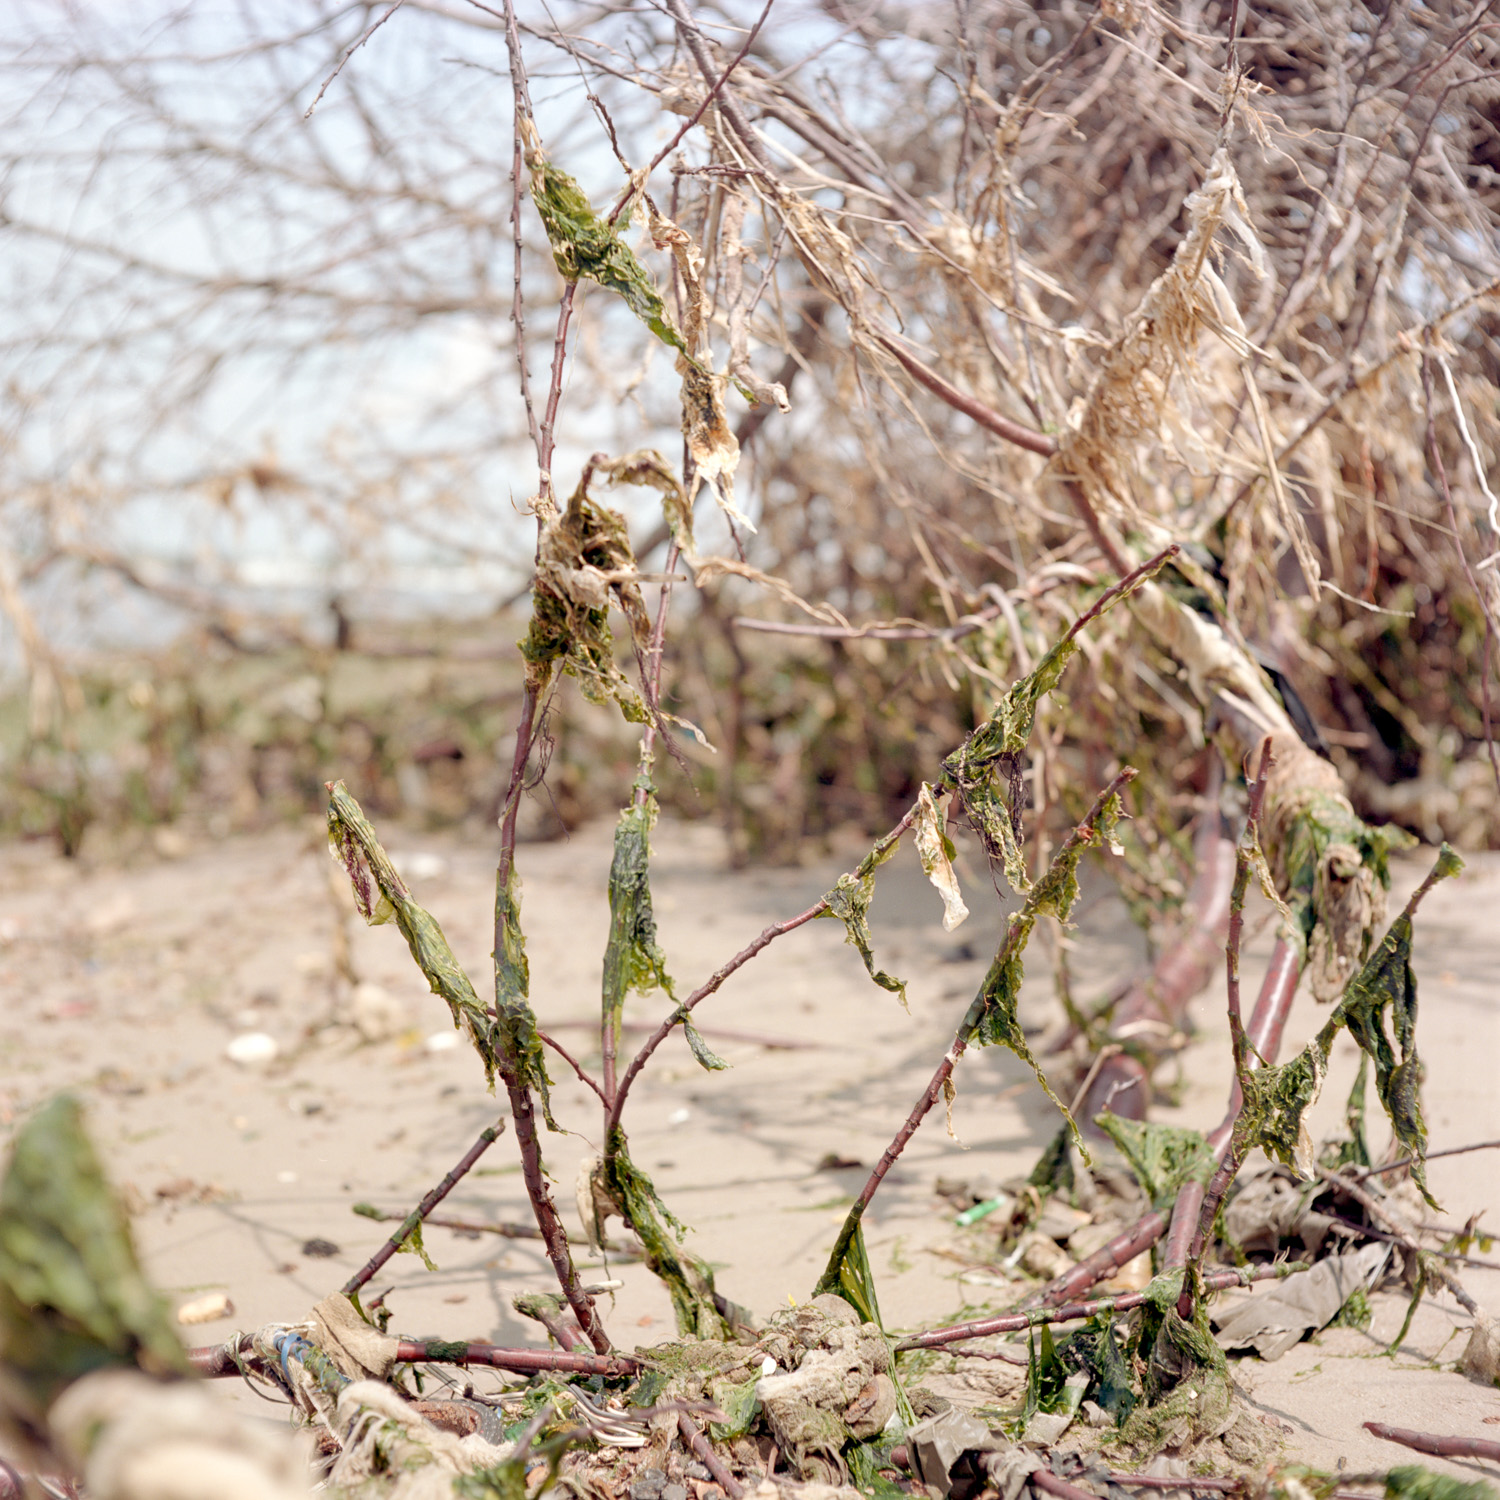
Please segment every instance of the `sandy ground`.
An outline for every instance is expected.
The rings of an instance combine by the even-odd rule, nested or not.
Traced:
[[[321,830],[311,825],[221,842],[176,842],[125,867],[63,862],[35,845],[0,852],[0,1145],[28,1109],[61,1087],[81,1095],[114,1179],[127,1187],[148,1272],[176,1304],[221,1289],[233,1299],[232,1317],[184,1332],[199,1344],[268,1322],[295,1320],[364,1261],[390,1230],[350,1212],[356,1201],[406,1211],[500,1112],[471,1053],[450,1046],[446,1012],[417,975],[394,927],[351,932],[357,974],[395,997],[396,1034],[368,1043],[344,1023],[334,999],[335,936],[346,908],[332,898]],[[774,944],[697,1013],[730,1072],[706,1075],[678,1037],[661,1049],[626,1111],[635,1156],[682,1219],[726,1294],[762,1315],[810,1292],[861,1170],[821,1166],[828,1159],[873,1163],[929,1077],[979,980],[1000,928],[1000,906],[970,860],[961,868],[975,917],[951,936],[911,854],[883,868],[874,915],[878,961],[910,982],[911,1014],[869,982],[837,923],[816,922]],[[980,1233],[959,1231],[933,1185],[940,1176],[985,1190],[1030,1168],[1056,1120],[1021,1064],[996,1048],[963,1059],[953,1120],[961,1145],[932,1117],[891,1174],[866,1223],[886,1321],[917,1328],[1014,1299],[994,1276],[965,1269],[985,1257]],[[1403,1299],[1380,1295],[1371,1336],[1343,1329],[1299,1345],[1280,1361],[1236,1360],[1236,1376],[1262,1411],[1285,1424],[1289,1454],[1325,1468],[1381,1469],[1412,1457],[1362,1432],[1367,1418],[1430,1431],[1500,1438],[1500,1396],[1455,1373],[1467,1320],[1447,1296],[1428,1297],[1400,1354],[1381,1354],[1401,1322]],[[1429,899],[1417,931],[1427,1115],[1434,1149],[1500,1136],[1500,857],[1480,860]],[[665,824],[656,831],[654,881],[664,944],[684,992],[769,923],[807,907],[858,854],[853,844],[803,869],[728,873],[711,827]],[[605,943],[610,825],[520,853],[535,1005],[544,1024],[587,1066],[597,1066],[598,959]],[[538,1244],[429,1230],[436,1273],[401,1255],[378,1277],[403,1335],[539,1344],[541,1331],[511,1311],[514,1292],[553,1285]],[[386,838],[484,994],[490,949],[492,851],[484,842],[386,829]],[[1222,1115],[1229,1076],[1222,999],[1217,992],[1196,1003],[1197,1037],[1182,1057],[1180,1104],[1157,1115],[1207,1129]],[[1075,935],[1079,993],[1089,995],[1134,963],[1140,947],[1114,898],[1086,890]],[[568,1224],[577,1162],[597,1145],[598,1102],[554,1057],[555,1111],[571,1132],[543,1139]],[[527,1219],[514,1143],[504,1135],[443,1206],[456,1217]],[[1431,1180],[1451,1223],[1480,1211],[1500,1226],[1500,1153],[1435,1161]],[[606,1322],[624,1348],[672,1335],[668,1298],[641,1266],[624,1264]],[[1313,1134],[1336,1127],[1356,1055],[1347,1040],[1337,1049]],[[1045,944],[1038,942],[1022,1015],[1029,1027],[1053,1019]],[[268,1066],[236,1066],[224,1049],[245,1031],[269,1032],[281,1051]],[[1481,1303],[1500,1310],[1500,1270],[1465,1270],[1464,1281]],[[1304,995],[1287,1032],[1298,1046],[1320,1019]],[[663,1012],[659,997],[631,1001],[626,1018],[651,1022]],[[1495,1466],[1430,1461],[1459,1476],[1500,1478]],[[1398,896],[1426,872],[1420,855],[1399,863]],[[1251,994],[1270,944],[1264,930],[1248,954]]]

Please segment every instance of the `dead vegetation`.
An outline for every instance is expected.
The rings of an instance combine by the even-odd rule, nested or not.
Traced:
[[[367,922],[392,923],[505,1103],[558,1293],[527,1302],[555,1350],[399,1338],[359,1295],[377,1261],[298,1323],[269,1326],[184,1358],[141,1274],[72,1103],[57,1100],[20,1133],[7,1181],[0,1278],[6,1414],[36,1469],[102,1496],[302,1492],[284,1452],[203,1416],[198,1389],[132,1375],[235,1374],[274,1390],[320,1435],[325,1493],[521,1497],[538,1486],[640,1500],[775,1493],[1112,1494],[1161,1454],[1212,1468],[1210,1489],[1324,1497],[1347,1490],[1459,1500],[1464,1486],[1409,1468],[1363,1477],[1286,1470],[1236,1396],[1223,1348],[1260,1351],[1344,1315],[1385,1275],[1446,1287],[1473,1316],[1465,1369],[1495,1380],[1496,1326],[1456,1276],[1475,1228],[1432,1239],[1401,1199],[1426,1190],[1412,945],[1417,903],[1462,864],[1451,848],[1387,929],[1388,852],[1419,834],[1473,848],[1495,840],[1500,772],[1490,728],[1500,526],[1485,467],[1496,442],[1497,36],[1487,8],[1192,5],[813,7],[783,16],[606,6],[556,19],[505,5],[326,13],[298,36],[252,35],[236,55],[302,59],[342,38],[309,115],[347,96],[377,192],[323,158],[298,191],[343,195],[355,286],[388,257],[379,191],[489,240],[466,310],[512,323],[509,431],[530,439],[531,610],[508,681],[480,671],[448,713],[466,726],[392,751],[370,715],[334,703],[355,656],[346,607],[296,695],[263,689],[264,741],[283,746],[288,805],[327,775],[329,839]],[[694,1024],[695,1008],[769,944],[819,916],[841,920],[877,987],[905,998],[878,960],[867,912],[879,866],[910,832],[952,925],[965,915],[945,828],[964,818],[1016,902],[993,962],[941,1061],[854,1202],[809,1303],[764,1321],[730,1301],[629,1149],[630,1087],[677,1027],[706,1071],[724,1066]],[[601,988],[598,1147],[575,1192],[591,1244],[621,1220],[672,1297],[678,1341],[625,1354],[578,1271],[541,1145],[552,1118],[546,1016],[533,1011],[520,890],[522,810],[546,783],[563,679],[615,727],[571,764],[620,791]],[[1065,1122],[1030,1181],[993,1205],[994,1251],[1052,1279],[1011,1316],[899,1337],[884,1326],[860,1220],[909,1138],[953,1091],[966,1049],[1000,1044],[1028,1063]],[[0,557],[4,601],[30,674],[10,771],[74,849],[108,778],[88,756],[80,679],[40,630],[22,584],[103,567],[190,610],[224,648],[246,654],[268,627],[136,569],[91,533],[104,507],[156,481],[105,440],[62,472],[18,428],[11,499],[29,555]],[[659,783],[710,787],[740,852],[781,852],[834,819],[891,826],[820,902],[775,924],[682,995],[657,938],[649,871]],[[350,759],[371,805],[414,801],[402,768],[470,756],[500,775],[492,998],[484,997],[389,858],[340,772]],[[407,24],[510,80],[511,157],[486,150],[488,227],[421,177],[390,188],[383,144],[407,132],[394,96],[372,117],[357,81]],[[1088,1010],[1064,989],[1068,1034],[1039,1058],[1016,1020],[1024,951],[1037,926],[1066,927],[1092,849],[1158,931],[1182,907],[1149,972]],[[234,818],[197,758],[244,708],[234,697],[212,726],[187,673],[171,701],[125,686],[138,754],[114,796],[163,818],[183,792]],[[1231,1037],[1225,1122],[1206,1137],[1146,1123],[1153,1069],[1226,946]],[[174,144],[189,130],[164,51],[61,59],[49,32],[28,57],[54,91],[94,73]],[[1375,1163],[1354,1099],[1349,1141],[1316,1151],[1303,1122],[1341,1030],[1359,1044],[1403,1162]],[[1025,1380],[961,1402],[924,1384],[934,1349],[1026,1329]],[[489,1416],[469,1403],[413,1403],[412,1368],[480,1363],[525,1376]],[[1279,953],[1248,1017],[1241,1015],[1238,949],[1252,880],[1280,910]],[[294,282],[198,279],[203,297],[261,296],[274,315],[355,295],[327,266]],[[203,160],[284,192],[301,166],[254,138],[203,141]],[[264,463],[249,480],[348,525],[366,498],[351,462],[342,514],[313,484]],[[1277,1062],[1289,1000],[1303,976],[1331,1014],[1301,1053]],[[162,267],[66,232],[63,243],[129,275],[136,317]],[[660,1027],[627,1057],[621,1014],[627,993],[663,996]],[[541,77],[593,111],[587,147],[532,96]],[[405,1219],[385,1252],[420,1247],[420,1224],[488,1139]],[[1073,1211],[1116,1194],[1106,1243],[1076,1246]],[[505,182],[514,280],[498,300],[495,192]],[[1158,1246],[1155,1272],[1118,1297],[1078,1299]],[[645,533],[609,500],[644,488],[661,506]],[[1276,1285],[1236,1304],[1209,1303],[1227,1277]],[[555,318],[545,387],[531,373],[538,322]],[[238,469],[182,487],[232,502]],[[17,408],[72,389],[59,366]],[[576,440],[605,409],[616,448]],[[450,789],[455,812],[483,797],[484,775]],[[1254,1148],[1287,1170],[1239,1181]],[[1131,1174],[1090,1156],[1107,1136]],[[579,184],[607,176],[608,208]],[[189,16],[164,35],[198,45]],[[388,288],[385,316],[417,314]]]

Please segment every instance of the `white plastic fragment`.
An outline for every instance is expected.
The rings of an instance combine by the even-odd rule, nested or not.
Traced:
[[[264,1032],[245,1032],[233,1038],[226,1047],[225,1056],[236,1064],[247,1067],[262,1066],[274,1060],[279,1054],[279,1045],[275,1038]]]
[[[193,1325],[216,1321],[231,1316],[235,1310],[228,1292],[218,1291],[195,1298],[184,1304],[178,1310],[176,1316],[179,1325]]]

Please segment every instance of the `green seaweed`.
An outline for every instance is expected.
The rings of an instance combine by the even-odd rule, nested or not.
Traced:
[[[1056,685],[1077,647],[1071,633],[1052,648],[1033,672],[1018,680],[998,702],[992,714],[943,762],[944,780],[961,794],[967,812],[990,857],[1003,865],[1007,882],[1019,896],[1030,891],[1021,844],[1023,792],[1020,759],[1032,734],[1039,700]]]
[[[718,1341],[732,1339],[732,1331],[715,1304],[713,1273],[707,1263],[683,1249],[673,1238],[667,1226],[681,1236],[687,1229],[663,1204],[649,1175],[632,1163],[624,1130],[617,1126],[612,1130],[601,1168],[605,1188],[642,1243],[648,1268],[666,1285],[674,1309],[679,1337]]]
[[[1086,848],[1112,844],[1121,806],[1118,792],[1102,798],[1094,816],[1084,824],[1059,849],[1044,875],[1029,889],[1019,912],[1015,915],[976,996],[959,1027],[958,1034],[965,1044],[1004,1045],[1031,1068],[1040,1086],[1061,1113],[1086,1164],[1090,1159],[1072,1116],[1051,1087],[1030,1050],[1018,1019],[1017,1009],[1024,972],[1022,956],[1038,918],[1049,913],[1065,924],[1078,894],[1077,866]]]
[[[436,920],[413,899],[358,804],[341,781],[329,784],[328,825],[331,851],[348,874],[360,912],[372,926],[394,920],[431,989],[447,1004],[455,1026],[467,1036],[482,1060],[491,1089],[498,1069],[509,1088],[530,1088],[540,1096],[543,1115],[550,1129],[559,1130],[550,1110],[550,1085],[528,995],[529,978],[514,872],[496,895],[496,931],[502,935],[495,954],[496,1004],[493,1020],[479,1000]]]
[[[1065,1123],[1043,1150],[1027,1179],[1029,1185],[1046,1192],[1069,1195],[1075,1191],[1076,1175],[1072,1159],[1072,1133]]]
[[[862,1216],[851,1212],[852,1223],[846,1223],[847,1235],[842,1234],[828,1265],[814,1289],[814,1296],[829,1294],[840,1296],[858,1312],[862,1321],[882,1325],[874,1279],[862,1230]]]
[[[532,198],[544,226],[559,273],[570,282],[589,280],[620,296],[638,319],[661,341],[693,362],[685,341],[639,261],[620,236],[620,230],[628,227],[628,217],[623,215],[617,227],[599,218],[575,178],[549,162],[535,145],[526,154]]]
[[[1438,1206],[1426,1186],[1425,1161],[1426,1130],[1419,1098],[1420,1066],[1416,1045],[1417,985],[1411,965],[1412,919],[1416,905],[1435,882],[1460,873],[1463,861],[1444,843],[1434,868],[1349,984],[1328,1021],[1301,1054],[1282,1066],[1254,1069],[1243,1078],[1245,1100],[1236,1129],[1237,1140],[1261,1146],[1304,1176],[1310,1171],[1311,1155],[1302,1116],[1319,1094],[1334,1039],[1345,1028],[1374,1065],[1376,1090],[1397,1138],[1412,1160],[1411,1174],[1429,1205]],[[1395,1040],[1387,1032],[1387,1011]]]
[[[132,1363],[154,1374],[186,1374],[189,1368],[164,1304],[141,1272],[126,1212],[109,1185],[86,1130],[79,1102],[63,1093],[49,1100],[19,1127],[0,1189],[0,1363],[17,1377],[16,1395],[24,1392],[39,1414],[65,1385],[93,1369]]]
[[[907,1003],[905,982],[878,968],[874,960],[868,914],[874,895],[876,869],[892,856],[897,846],[895,839],[877,845],[853,872],[842,874],[833,888],[823,897],[828,909],[819,916],[840,920],[844,924],[847,942],[856,947],[873,982],[886,991],[897,995],[905,1007]]]
[[[1387,1474],[1384,1493],[1387,1500],[1495,1500],[1495,1490],[1483,1481],[1463,1481],[1450,1476],[1437,1474],[1419,1465],[1406,1465],[1393,1468]]]
[[[891,1460],[892,1441],[882,1436],[865,1442],[847,1444],[843,1455],[847,1464],[852,1485],[871,1500],[905,1500],[907,1492],[879,1472],[894,1467]]]
[[[1071,1371],[1087,1371],[1091,1378],[1087,1395],[1120,1426],[1129,1416],[1138,1402],[1132,1384],[1129,1363],[1116,1335],[1115,1325],[1107,1312],[1092,1318],[1059,1346],[1059,1355]]]
[[[1118,1147],[1154,1208],[1163,1212],[1174,1202],[1183,1183],[1192,1179],[1206,1185],[1216,1166],[1212,1151],[1200,1132],[1175,1126],[1135,1121],[1105,1111],[1093,1121]]]
[[[540,693],[558,669],[576,678],[586,699],[598,705],[614,701],[628,722],[645,723],[649,717],[645,704],[617,666],[608,615],[611,599],[625,615],[637,650],[645,648],[651,626],[634,572],[636,564],[623,515],[597,502],[587,493],[592,468],[586,468],[561,514],[546,518],[539,540],[532,617],[520,649],[533,687]]]

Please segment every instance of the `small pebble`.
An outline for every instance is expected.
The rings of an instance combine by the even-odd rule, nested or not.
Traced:
[[[430,1034],[425,1041],[425,1050],[429,1053],[438,1053],[456,1049],[460,1040],[458,1032],[453,1030]]]
[[[314,1237],[305,1242],[302,1247],[302,1254],[311,1258],[329,1258],[340,1254],[340,1247],[327,1239]]]

